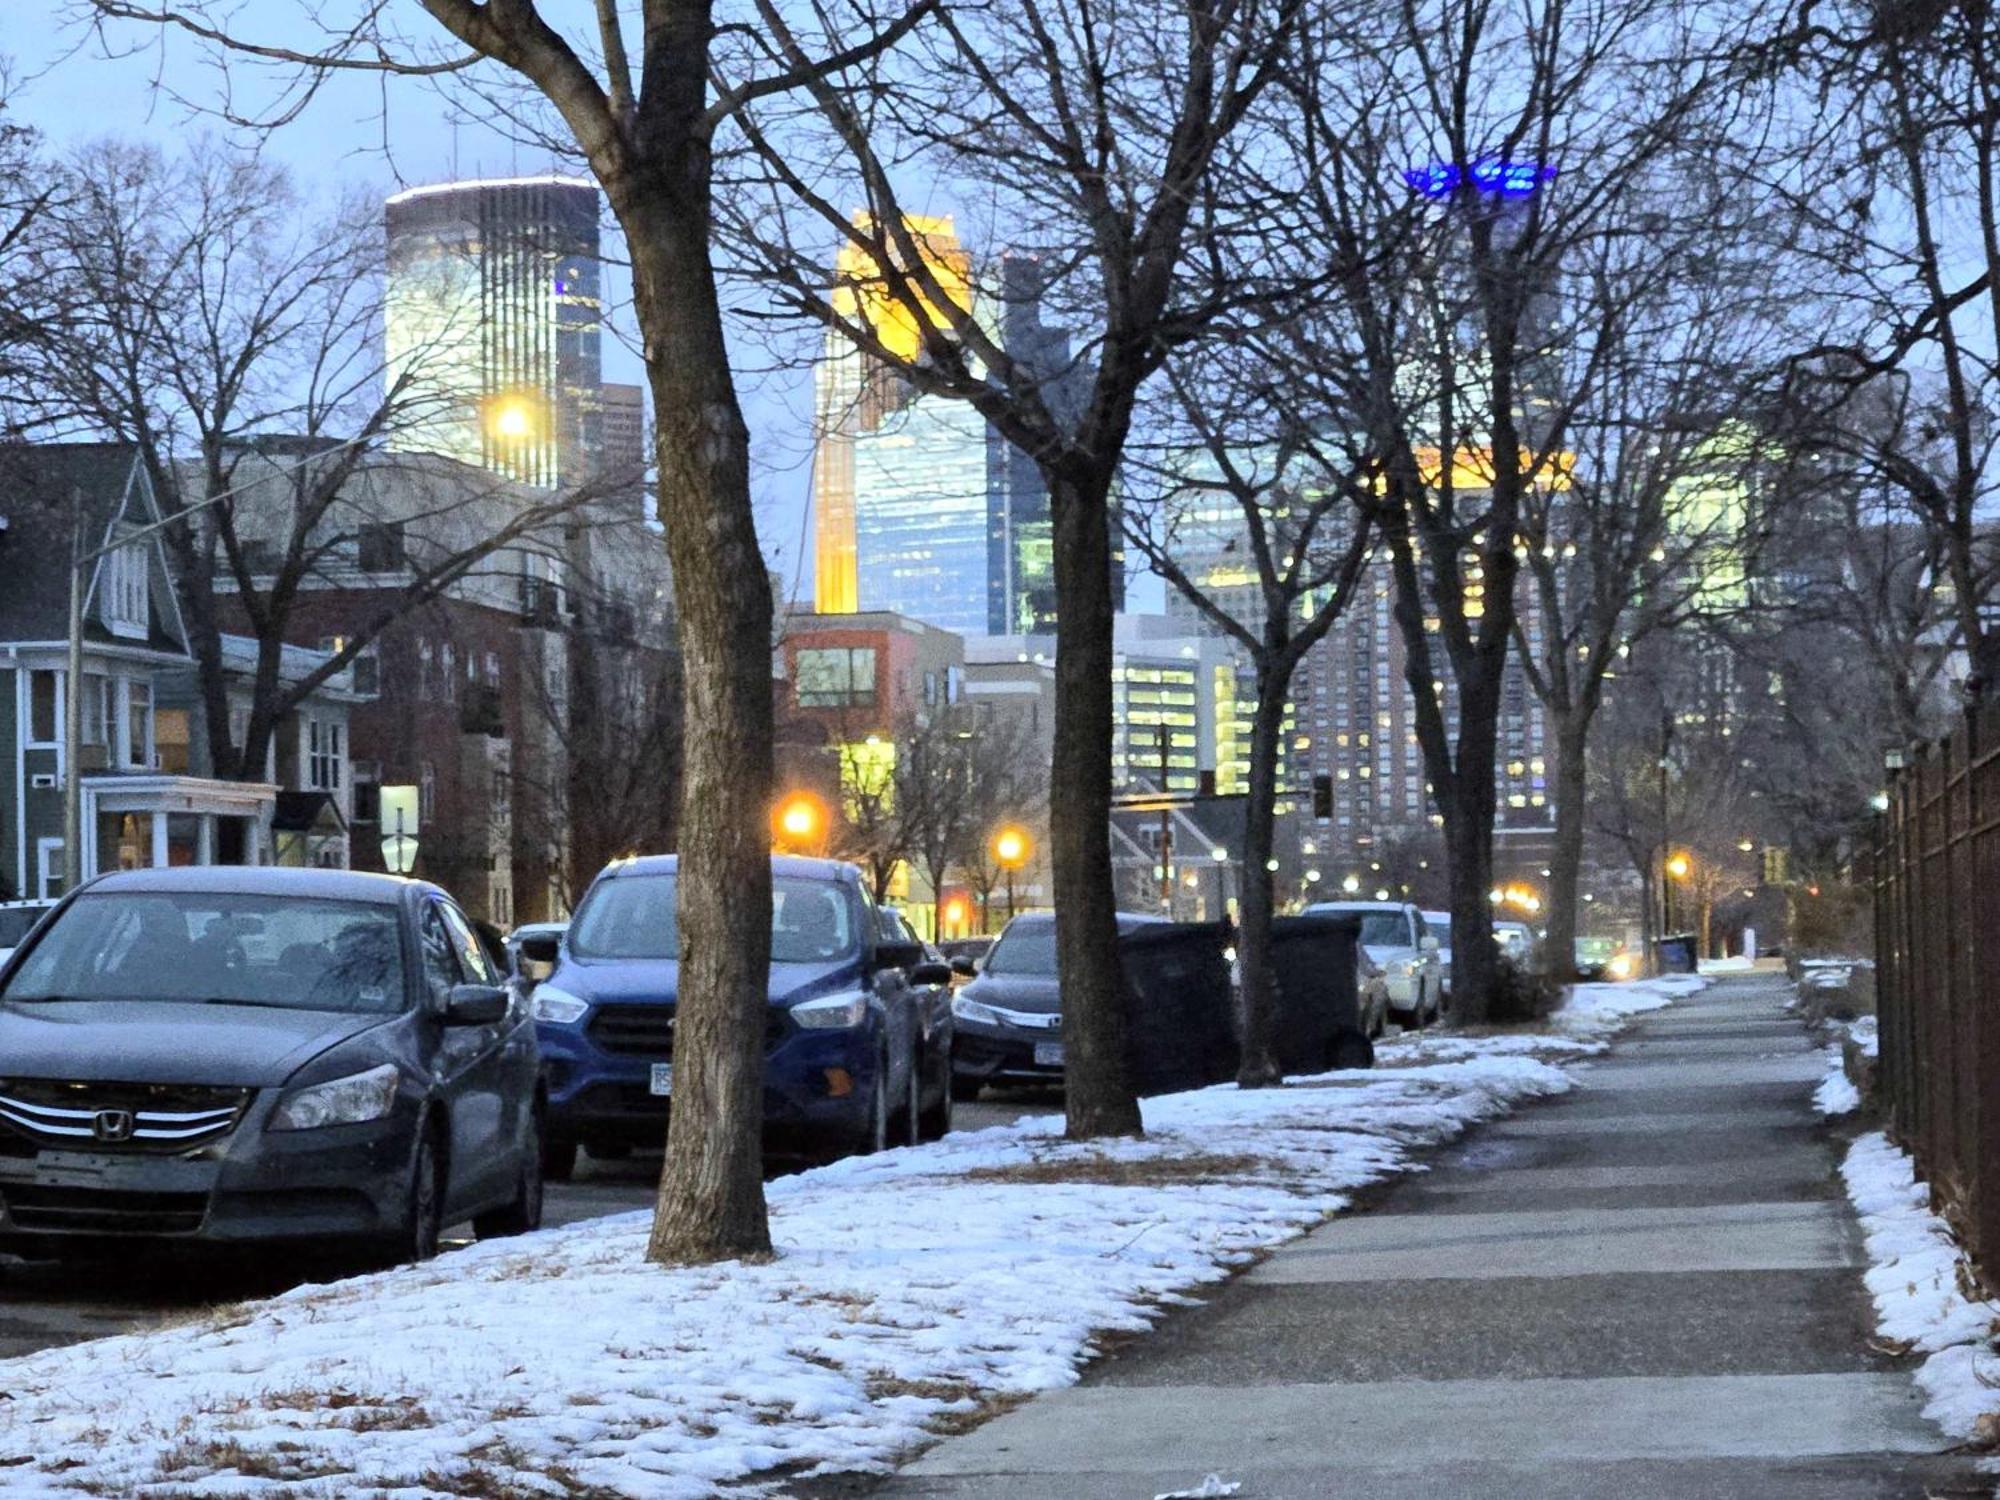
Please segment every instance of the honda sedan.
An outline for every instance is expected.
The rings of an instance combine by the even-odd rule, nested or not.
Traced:
[[[436,1252],[441,1226],[470,1217],[481,1236],[531,1230],[541,1217],[539,1060],[526,999],[500,974],[463,913],[440,888],[420,882],[350,872],[273,868],[176,868],[107,874],[67,898],[0,970],[0,1248],[33,1257],[129,1237],[220,1242],[283,1240],[354,1244],[391,1259],[422,1259]]]

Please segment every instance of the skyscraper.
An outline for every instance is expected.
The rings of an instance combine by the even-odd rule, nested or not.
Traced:
[[[643,519],[646,515],[644,476],[647,460],[645,401],[642,386],[607,382],[599,388],[599,441],[600,473],[619,476],[620,482],[615,497],[622,512]]]
[[[920,393],[891,366],[862,354],[837,332],[830,335],[816,378],[818,423],[815,474],[815,601],[821,614],[885,609],[965,634],[1035,634],[1056,627],[1049,495],[1034,462],[1002,438],[967,402]],[[939,285],[994,333],[1013,359],[1044,378],[1044,396],[1061,420],[1072,419],[1079,394],[1065,334],[1040,319],[1040,273],[1035,261],[1014,256],[1000,261],[997,291],[979,288],[949,217],[909,221]],[[905,309],[868,289],[873,271],[865,255],[849,246],[841,254],[836,304],[844,315],[864,319],[885,347],[900,359],[917,354],[920,330]]]
[[[554,175],[439,184],[408,189],[386,199],[389,268],[385,351],[390,385],[403,380],[408,413],[390,438],[392,449],[440,453],[532,485],[552,488],[580,482],[595,471],[599,441],[601,285],[598,190],[593,183]]]

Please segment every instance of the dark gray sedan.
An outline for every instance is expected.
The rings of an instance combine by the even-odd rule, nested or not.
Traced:
[[[223,1242],[287,1239],[361,1246],[385,1258],[422,1259],[436,1252],[441,1226],[471,1217],[482,1236],[533,1229],[541,1217],[539,1061],[530,1011],[446,892],[422,882],[359,873],[285,868],[181,868],[109,874],[79,889],[0,970],[0,1249],[34,1257],[135,1237]]]

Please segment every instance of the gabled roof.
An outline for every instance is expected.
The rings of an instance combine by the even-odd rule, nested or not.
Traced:
[[[84,547],[93,551],[110,540],[120,518],[147,525],[160,516],[146,474],[131,447],[103,442],[0,446],[0,516],[7,523],[0,533],[0,642],[61,640],[67,633],[68,590],[73,521],[80,505]],[[149,543],[153,561],[151,633],[144,646],[185,654],[184,635],[161,540],[156,533]],[[85,640],[92,643],[110,643],[114,639],[98,621],[94,597],[86,602]]]

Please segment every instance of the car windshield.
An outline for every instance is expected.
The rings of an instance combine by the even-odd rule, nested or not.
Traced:
[[[568,932],[569,952],[584,959],[678,959],[677,874],[663,872],[599,880],[575,915]],[[858,949],[857,907],[845,890],[834,881],[779,875],[773,879],[772,961],[778,963],[821,963],[854,956]]]
[[[45,911],[46,907],[17,908],[0,908],[0,949],[12,948],[20,943]]]
[[[1448,921],[1426,916],[1425,923],[1428,935],[1437,937],[1441,948],[1451,947],[1450,925]]]
[[[1359,940],[1365,947],[1410,947],[1409,927],[1404,915],[1396,912],[1372,912],[1363,914]]]
[[[66,908],[0,992],[0,1000],[21,1003],[79,1000],[188,1001],[369,1014],[393,1014],[406,1004],[398,911],[386,905],[273,895],[177,892],[87,892]]]
[[[1007,927],[987,955],[983,972],[1050,977],[1057,975],[1055,927],[1053,921],[1017,922]]]

